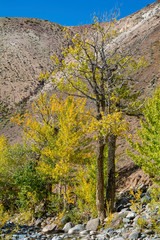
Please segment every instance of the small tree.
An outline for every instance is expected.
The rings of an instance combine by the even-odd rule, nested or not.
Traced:
[[[15,183],[15,174],[20,171],[22,171],[25,164],[33,158],[31,150],[24,144],[20,144],[10,145],[7,140],[4,136],[0,136],[0,202],[3,203],[4,207],[10,209],[16,206],[15,200],[16,202],[17,198],[17,197],[19,190]]]
[[[36,99],[32,106],[32,112],[27,112],[23,118],[21,118],[21,115],[17,115],[13,120],[19,124],[23,124],[24,133],[26,137],[31,143],[32,149],[36,152],[38,157],[37,166],[39,170],[42,173],[51,177],[54,183],[58,183],[64,187],[63,195],[65,200],[66,196],[66,187],[73,184],[74,174],[76,171],[76,165],[79,165],[88,163],[89,159],[94,156],[94,152],[91,143],[91,138],[87,136],[86,131],[86,125],[89,120],[89,116],[84,114],[85,108],[85,102],[82,98],[76,99],[71,96],[64,100],[60,97],[53,95],[49,98],[46,94],[39,96],[39,99]]]
[[[146,103],[144,111],[143,110],[144,115],[144,119],[140,121],[141,125],[141,126],[140,130],[137,130],[137,134],[134,136],[134,140],[133,141],[131,137],[127,139],[129,140],[129,142],[134,150],[136,150],[137,153],[127,150],[128,155],[134,160],[137,165],[141,167],[144,171],[144,172],[148,173],[153,180],[155,182],[159,184],[160,184],[160,120],[159,122],[160,116],[160,88],[157,88],[152,98],[148,98],[148,100]]]
[[[115,152],[117,136],[121,135],[125,130],[123,118],[125,114],[131,114],[137,108],[136,101],[140,93],[134,91],[136,81],[133,78],[134,74],[144,63],[143,59],[136,60],[133,56],[122,49],[116,42],[117,32],[115,29],[114,22],[112,20],[108,23],[99,23],[99,19],[95,17],[95,23],[87,28],[80,34],[73,34],[66,28],[66,36],[72,43],[69,47],[63,50],[64,60],[60,61],[56,55],[52,57],[53,62],[56,70],[52,73],[54,77],[53,82],[61,90],[65,93],[87,99],[94,107],[96,116],[97,134],[97,203],[98,217],[103,221],[105,216],[104,205],[104,176],[103,172],[104,150],[107,143],[108,145],[108,170],[107,183],[106,198],[110,205],[110,209],[113,211],[115,195]],[[46,78],[46,75],[41,74],[40,79]]]

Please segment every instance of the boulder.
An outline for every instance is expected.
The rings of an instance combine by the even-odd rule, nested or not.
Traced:
[[[98,227],[100,224],[100,219],[98,218],[94,218],[96,219],[92,219],[88,221],[86,226],[86,230],[95,231],[96,231]]]
[[[74,228],[69,229],[68,234],[70,234],[79,233],[85,229],[84,226],[84,224],[79,224],[73,227]]]
[[[123,210],[119,212],[119,217],[123,217],[123,218],[127,216],[127,215],[131,212],[127,210]]]
[[[84,230],[79,233],[81,234],[79,235],[84,236],[90,233],[90,231],[88,230]]]
[[[123,218],[123,223],[130,223],[130,220],[127,218]]]
[[[140,238],[141,234],[141,232],[137,231],[139,232],[133,232],[129,235],[129,239],[131,240],[135,240],[139,238]]]
[[[152,229],[148,229],[143,232],[148,235],[154,234],[154,231]]]
[[[64,232],[68,233],[68,232],[72,227],[73,229],[74,224],[72,222],[68,222],[68,224],[67,222],[63,228]]]
[[[133,212],[131,212],[127,214],[126,218],[130,220],[133,220],[136,216],[137,215]]]
[[[98,234],[96,237],[97,240],[109,240],[110,238],[111,237],[107,234]],[[95,238],[94,237],[94,239],[95,239]]]
[[[43,233],[51,233],[55,231],[57,227],[57,225],[53,223],[51,224],[49,224],[45,226],[42,230]]]

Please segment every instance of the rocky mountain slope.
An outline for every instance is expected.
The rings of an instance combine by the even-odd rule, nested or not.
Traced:
[[[47,91],[51,90],[51,83],[45,83],[43,87],[39,81],[39,75],[41,71],[46,72],[47,70],[51,73],[54,67],[49,57],[56,52],[59,56],[61,53],[61,46],[65,46],[67,43],[64,37],[63,27],[55,23],[44,20],[24,18],[0,18],[0,91],[1,97],[10,96],[11,102],[19,102],[28,98],[28,102],[36,96],[41,91]],[[119,31],[119,35],[116,39],[117,44],[123,45],[123,49],[126,51],[130,50],[136,57],[144,56],[147,61],[147,67],[135,76],[138,82],[138,86],[143,89],[142,94],[145,95],[152,94],[154,83],[159,84],[160,80],[160,0],[147,6],[143,9],[116,22],[116,27]],[[138,178],[140,182],[147,181],[149,184],[149,179],[144,176],[142,171],[137,169],[126,157],[122,157],[120,162],[118,163],[121,170],[119,174],[120,178],[119,183],[119,188],[127,187],[126,176],[132,185],[134,181],[136,186]],[[21,140],[22,132],[16,125],[10,129],[8,125],[2,129],[0,133],[4,133],[13,143]],[[69,27],[71,31],[76,32],[83,31],[86,27],[90,28],[91,24],[86,26]],[[138,123],[136,119],[129,119],[131,128],[131,132],[133,132]],[[126,145],[125,140],[121,139],[120,142],[120,151],[124,152],[124,149]],[[102,24],[107,27],[107,23]]]
[[[64,36],[63,27],[57,24],[37,19],[17,18],[4,18],[0,18],[0,59],[1,57],[0,66],[0,83],[1,95],[11,96],[12,101],[17,102],[28,96],[33,95],[39,83],[38,78],[41,71],[51,71],[53,67],[50,57],[55,52],[60,55],[61,46],[65,45],[65,40]]]

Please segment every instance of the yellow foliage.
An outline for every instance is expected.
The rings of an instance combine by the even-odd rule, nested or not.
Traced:
[[[92,216],[95,217],[97,216],[96,201],[96,178],[89,176],[89,170],[94,172],[94,166],[93,162],[91,162],[86,169],[85,169],[81,167],[78,170],[78,172],[76,176],[76,179],[78,183],[78,185],[75,185],[75,192],[78,197],[77,201],[78,205],[78,207],[80,210],[80,211],[85,213],[86,214],[92,213]],[[94,176],[94,173],[93,174]]]
[[[88,128],[88,132],[95,132],[96,135],[97,131],[102,135],[105,136],[110,134],[113,133],[117,136],[125,135],[125,132],[129,129],[129,125],[128,124],[123,118],[123,116],[121,112],[115,112],[111,114],[107,114],[105,117],[104,113],[101,113],[102,117],[102,119],[100,120],[95,119],[97,118],[92,118],[92,120]]]
[[[0,157],[2,152],[3,153],[4,150],[5,152],[5,149],[8,145],[6,138],[2,135],[1,137],[0,135]]]
[[[77,170],[76,166],[87,163],[90,158],[94,155],[91,144],[91,138],[87,137],[86,131],[87,125],[91,116],[87,114],[87,110],[85,109],[86,101],[81,98],[75,99],[71,96],[64,100],[60,97],[58,98],[55,94],[48,98],[46,94],[42,94],[32,105],[32,112],[28,112],[23,116],[23,127],[26,140],[29,140],[34,151],[40,155],[40,160],[37,166],[37,170],[53,179],[55,183],[60,183],[66,186],[66,193],[62,192],[65,199],[68,204],[74,203],[75,200],[72,194],[71,184]],[[20,123],[22,122],[21,116],[16,116],[14,121]],[[28,204],[32,205],[36,204],[33,199],[28,196],[30,200]]]
[[[107,227],[108,229],[110,227],[114,217],[114,215],[110,210],[110,206],[111,204],[107,202],[106,203],[106,211],[107,221],[106,219],[105,224]]]
[[[131,209],[137,213],[137,214],[141,215],[143,209],[142,207],[141,196],[142,192],[139,188],[135,194],[134,192],[131,188],[130,193],[130,194],[135,198],[130,200],[131,204]]]
[[[45,79],[47,80],[49,77],[50,76],[48,70],[45,75],[44,73],[43,75],[42,71],[39,76],[39,80],[41,81]],[[56,59],[55,60],[56,62]],[[58,63],[58,62],[57,61],[57,63]]]
[[[61,221],[64,216],[65,216],[65,208],[63,211],[58,213],[55,221],[53,222],[59,226],[61,225]]]
[[[69,204],[75,204],[76,200],[75,195],[73,192],[73,186],[70,186],[68,185],[66,190],[65,193],[63,189],[63,194],[66,202]]]

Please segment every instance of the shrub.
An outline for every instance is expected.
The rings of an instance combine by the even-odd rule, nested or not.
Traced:
[[[45,178],[36,171],[36,162],[32,160],[33,161],[26,162],[23,168],[18,170],[14,175],[15,184],[19,189],[18,197],[17,202],[18,206],[24,209],[29,208],[34,214],[37,204],[40,204],[41,201],[45,202],[46,198],[47,200],[48,191],[46,187],[47,186],[47,182]]]

